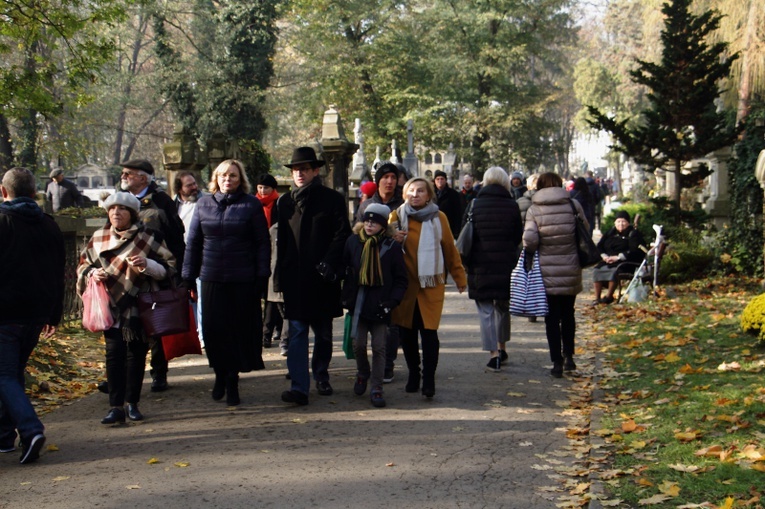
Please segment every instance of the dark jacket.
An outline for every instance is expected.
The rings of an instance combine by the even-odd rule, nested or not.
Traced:
[[[264,282],[270,274],[271,245],[265,217],[261,203],[254,196],[239,192],[228,196],[218,192],[211,195],[204,195],[198,200],[196,210],[191,223],[182,274],[182,278],[190,284],[198,277],[204,282],[253,282],[262,277]]]
[[[59,210],[71,207],[84,207],[84,198],[74,183],[68,179],[64,179],[59,183],[52,181],[47,185],[46,194],[46,198],[51,204],[53,212],[58,212]]]
[[[182,267],[185,248],[184,237],[185,228],[177,212],[177,206],[173,199],[160,188],[155,182],[151,182],[148,187],[148,191],[144,197],[140,198],[141,208],[139,212],[139,217],[146,227],[159,233],[158,240],[165,242],[168,248],[176,258],[176,266]]]
[[[510,296],[510,276],[516,261],[515,255],[522,238],[523,229],[519,207],[507,189],[496,183],[483,187],[473,202],[474,239],[469,262],[467,268],[469,298],[476,300],[508,300]]]
[[[286,318],[297,320],[324,319],[341,316],[340,285],[343,267],[342,255],[345,242],[351,232],[344,197],[335,190],[323,186],[318,182],[311,182],[311,188],[307,197],[305,207],[301,213],[290,192],[282,195],[277,202],[278,229],[277,240],[277,262],[274,289],[283,293]],[[322,262],[331,268],[335,279],[331,282],[323,277],[316,268]]]
[[[620,261],[627,261],[636,263],[640,263],[645,257],[645,252],[639,248],[646,243],[642,234],[631,226],[630,226],[621,233],[614,227],[613,227],[601,238],[597,245],[600,252],[610,256],[620,256]],[[600,267],[606,265],[605,262],[601,262],[596,266]]]
[[[572,199],[577,201],[581,205],[588,223],[590,226],[590,232],[593,231],[595,223],[594,221],[595,217],[595,203],[593,200],[591,195],[577,190],[571,190],[569,194]]]
[[[459,236],[460,229],[462,221],[462,206],[460,193],[447,185],[443,191],[436,189],[437,203],[440,211],[445,214],[449,223],[452,233],[455,238]]]
[[[63,235],[54,220],[43,212],[31,198],[18,198],[0,204],[0,324],[43,324],[56,325],[60,322],[63,305],[65,254]]]
[[[385,237],[379,248],[381,255],[381,260],[383,279],[383,286],[371,287],[366,287],[364,300],[360,313],[360,317],[372,321],[380,321],[377,315],[381,303],[391,304],[391,309],[398,305],[404,297],[408,283],[408,279],[401,245],[390,237]],[[363,245],[358,235],[353,235],[347,239],[344,250],[343,261],[346,268],[342,292],[342,306],[354,314],[359,288],[358,282]],[[387,316],[386,323],[390,323],[390,315]]]
[[[397,188],[394,192],[394,196],[386,203],[383,202],[379,192],[377,192],[371,197],[359,205],[359,207],[354,217],[356,223],[363,221],[363,214],[368,205],[375,203],[383,204],[389,207],[390,211],[394,210],[404,203],[401,189]]]

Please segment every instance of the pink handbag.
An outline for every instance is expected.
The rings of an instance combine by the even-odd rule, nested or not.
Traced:
[[[106,330],[112,327],[114,320],[109,307],[110,299],[104,284],[91,276],[88,281],[87,287],[82,296],[83,304],[83,317],[82,322],[84,327],[91,332],[97,332]]]

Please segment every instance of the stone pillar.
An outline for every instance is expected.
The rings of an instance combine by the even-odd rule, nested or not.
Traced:
[[[324,114],[322,126],[322,137],[320,141],[320,148],[326,163],[326,175],[323,182],[325,186],[330,187],[341,193],[349,202],[349,218],[352,214],[354,206],[353,197],[349,196],[349,175],[348,168],[352,160],[353,155],[360,147],[346,138],[340,115],[333,104]]]
[[[458,171],[456,169],[456,154],[452,143],[450,143],[448,149],[443,158],[444,171],[447,175],[447,180],[452,188],[459,190],[459,180],[460,176]]]
[[[166,177],[168,184],[168,194],[174,198],[173,187],[173,182],[177,173],[181,171],[188,171],[192,172],[202,188],[202,178],[201,171],[208,163],[206,154],[201,151],[195,138],[181,127],[178,127],[173,134],[173,140],[162,147],[163,165],[166,171]]]
[[[704,210],[710,215],[712,220],[716,227],[721,228],[730,221],[730,206],[729,183],[728,162],[732,155],[732,147],[726,147],[709,154],[707,158],[710,168],[713,172],[708,178],[708,191],[709,197],[704,204]]]
[[[407,152],[404,158],[403,165],[407,170],[411,177],[419,176],[419,162],[414,152],[413,127],[413,120],[409,119],[407,122]]]
[[[759,153],[755,168],[755,174],[758,181],[760,185],[765,193],[765,150],[763,150]],[[765,217],[765,199],[763,202],[763,217]],[[765,281],[762,282],[763,286],[765,287]]]

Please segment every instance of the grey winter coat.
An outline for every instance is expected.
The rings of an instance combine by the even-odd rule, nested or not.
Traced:
[[[540,264],[546,292],[551,295],[576,295],[582,291],[582,270],[579,264],[575,236],[575,219],[571,209],[572,201],[564,188],[545,188],[536,191],[532,198],[532,204],[527,212],[523,237],[523,247],[530,253],[539,251]],[[585,216],[578,202],[573,200],[574,205],[581,217]]]

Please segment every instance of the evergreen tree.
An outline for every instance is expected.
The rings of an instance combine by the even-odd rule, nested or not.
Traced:
[[[662,12],[665,17],[661,38],[663,48],[659,64],[637,59],[638,67],[630,73],[634,82],[646,87],[649,106],[639,113],[639,121],[631,125],[629,119],[616,120],[591,106],[587,108],[591,116],[590,126],[611,132],[614,142],[612,148],[632,158],[651,172],[661,168],[676,175],[674,198],[677,223],[680,218],[680,196],[682,187],[690,187],[709,171],[702,166],[696,175],[686,176],[680,175],[684,163],[731,144],[735,139],[737,131],[724,112],[718,111],[716,101],[721,93],[718,83],[729,75],[731,66],[737,55],[726,55],[727,43],[719,42],[711,45],[707,42],[710,34],[718,28],[721,16],[717,11],[708,10],[697,16],[690,12],[691,0],[673,0],[663,5]]]

